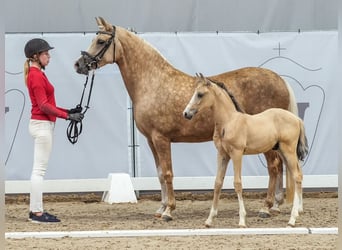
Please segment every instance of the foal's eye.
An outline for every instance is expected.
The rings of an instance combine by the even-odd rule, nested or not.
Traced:
[[[97,40],[97,44],[101,45],[105,43],[105,40],[99,39]]]
[[[202,93],[197,93],[197,97],[200,98],[201,98],[205,95]]]

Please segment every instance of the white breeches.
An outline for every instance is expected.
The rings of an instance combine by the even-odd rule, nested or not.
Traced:
[[[31,175],[30,205],[30,212],[43,212],[43,200],[42,196],[43,190],[43,179],[46,172],[51,152],[53,140],[53,135],[55,123],[50,121],[42,120],[37,120],[31,119],[29,123],[29,131],[31,135],[34,139],[34,148],[33,167]]]

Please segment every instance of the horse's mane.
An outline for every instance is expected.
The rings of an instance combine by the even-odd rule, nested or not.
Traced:
[[[240,105],[237,101],[235,97],[226,87],[223,83],[209,78],[206,78],[209,80],[224,90],[225,90],[228,95],[232,101],[235,107],[238,112],[245,113],[241,106]]]
[[[121,35],[129,37],[127,39],[126,37],[126,42],[134,40],[134,44],[135,43],[143,47],[139,47],[139,53],[141,53],[145,52],[149,55],[153,56],[153,59],[158,61],[159,62],[169,66],[178,71],[180,71],[169,62],[161,52],[153,45],[141,36],[139,36],[139,33],[135,31],[130,29],[126,29],[118,26],[115,27],[120,27],[118,28],[122,31]]]

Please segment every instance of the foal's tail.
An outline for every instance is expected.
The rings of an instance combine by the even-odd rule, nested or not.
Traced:
[[[299,160],[303,161],[306,156],[307,156],[308,152],[308,147],[307,138],[305,132],[304,124],[302,120],[300,120],[300,134],[298,139],[297,148],[297,156]]]

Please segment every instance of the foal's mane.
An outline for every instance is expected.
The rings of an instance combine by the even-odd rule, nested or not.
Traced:
[[[232,101],[235,107],[238,112],[245,113],[241,106],[240,105],[237,101],[235,97],[226,87],[223,83],[209,78],[206,78],[210,81],[215,84],[219,87],[223,89],[228,95]]]

